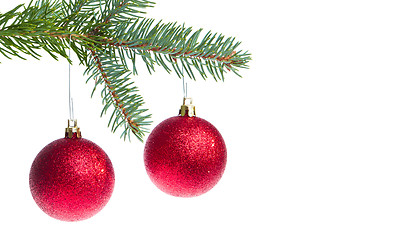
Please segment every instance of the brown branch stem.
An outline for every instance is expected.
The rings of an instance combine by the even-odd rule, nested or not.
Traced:
[[[184,53],[180,52],[173,54],[167,53],[170,55],[174,57],[174,58],[178,57],[182,55],[186,55],[190,57],[194,57],[198,58],[214,60],[221,62],[228,62],[224,65],[229,66],[233,64],[237,62],[230,59],[236,54],[236,51],[233,51],[230,55],[221,57],[219,57],[215,54],[213,54],[205,56],[199,56],[198,57],[199,53],[192,54],[192,50]],[[107,40],[104,45],[114,46],[114,47],[135,48],[140,48],[151,47],[148,51],[159,52],[165,52],[167,51],[172,52],[176,52],[177,50],[176,48],[168,49],[170,48],[162,47],[153,47],[151,46],[153,45],[146,44],[132,45],[125,41],[121,41],[120,43],[116,43],[112,40]]]
[[[174,60],[182,55],[192,57],[199,58],[207,60],[213,60],[221,62],[225,62],[225,66],[229,67],[233,64],[238,63],[230,59],[237,53],[234,51],[227,56],[220,57],[215,54],[204,56],[199,56],[198,57],[199,53],[192,54],[192,51],[185,52],[177,52],[176,48],[170,49],[166,47],[153,46],[149,44],[144,44],[132,45],[127,41],[123,41],[117,42],[112,39],[104,38],[106,39],[98,40],[102,46],[120,47],[128,49],[148,48],[147,51],[159,52],[170,55],[174,58]],[[94,39],[95,33],[98,29],[94,29],[90,34],[65,34],[58,32],[53,32],[45,31],[43,32],[49,35],[49,36],[61,39],[67,39],[71,38],[72,40],[85,39],[85,38],[98,41]],[[178,53],[171,54],[166,52],[176,52]],[[28,33],[35,33],[38,31],[32,31]],[[25,33],[20,35],[26,35]]]
[[[139,124],[138,124],[128,116],[126,108],[124,108],[122,102],[120,105],[120,100],[117,95],[115,90],[113,90],[111,86],[111,82],[108,79],[108,77],[104,70],[102,63],[100,59],[94,50],[90,50],[91,53],[97,65],[98,70],[101,72],[101,75],[104,82],[105,83],[109,93],[112,97],[114,100],[116,106],[121,112],[128,124],[137,132],[138,132],[137,128],[139,127]]]

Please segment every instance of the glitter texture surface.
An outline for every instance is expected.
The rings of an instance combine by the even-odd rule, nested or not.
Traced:
[[[215,186],[222,176],[225,169],[227,158],[227,153],[225,143],[219,131],[211,124],[205,120],[199,117],[177,116],[165,120],[158,125],[152,132],[148,138],[145,147],[144,158],[146,170],[153,183],[161,190],[168,194],[179,197],[191,197],[198,196],[208,191]]]
[[[86,219],[91,217],[97,213],[106,205],[112,194],[115,180],[112,164],[106,153],[96,144],[88,140],[81,138],[63,138],[54,141],[41,150],[35,159],[32,165],[29,178],[29,183],[32,195],[38,206],[46,213],[50,216],[63,221],[77,221]]]

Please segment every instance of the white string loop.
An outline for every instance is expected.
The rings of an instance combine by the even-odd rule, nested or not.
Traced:
[[[182,76],[183,88],[183,92],[184,98],[188,98],[188,83],[185,82],[184,68],[184,64],[182,61]]]
[[[68,64],[68,84],[69,102],[69,120],[72,124],[74,121],[74,115],[73,100],[71,92],[71,65],[69,61]],[[70,35],[69,41],[70,47],[68,51],[68,55],[70,60],[71,56],[71,44],[72,36]]]

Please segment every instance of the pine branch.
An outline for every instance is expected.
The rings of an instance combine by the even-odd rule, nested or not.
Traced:
[[[147,110],[139,109],[140,106],[144,104],[142,97],[136,93],[138,88],[132,86],[134,82],[131,82],[129,77],[131,74],[124,66],[116,62],[109,57],[114,53],[102,52],[98,52],[94,50],[90,50],[91,54],[91,63],[87,71],[92,73],[88,80],[95,79],[96,81],[93,93],[98,85],[104,84],[104,88],[101,93],[103,100],[104,107],[101,114],[102,115],[106,114],[108,108],[112,105],[114,105],[115,109],[111,116],[108,126],[112,126],[112,131],[115,132],[119,126],[123,126],[124,130],[121,135],[125,140],[127,136],[130,140],[130,132],[134,133],[137,138],[141,141],[147,129],[143,126],[150,125],[150,122],[146,121],[151,115],[142,116],[141,114]]]
[[[192,28],[186,28],[175,23],[170,23],[166,24],[159,22],[153,26],[154,19],[138,19],[133,23],[122,23],[116,27],[112,40],[107,40],[104,45],[110,47],[123,48],[127,53],[127,55],[141,55],[150,73],[155,70],[154,65],[156,64],[171,72],[170,65],[180,78],[183,74],[178,63],[180,62],[190,78],[195,79],[195,76],[191,67],[198,71],[203,78],[207,78],[207,72],[216,79],[223,80],[225,71],[231,71],[238,75],[238,68],[247,68],[247,63],[251,58],[249,52],[235,51],[241,42],[235,42],[235,38],[225,38],[223,35],[215,34],[208,32],[200,42],[197,41],[203,29],[192,32]],[[133,72],[138,72],[134,68]]]
[[[64,50],[65,47],[62,42],[59,42],[50,36],[49,33],[57,29],[54,24],[58,18],[56,9],[60,6],[58,3],[52,3],[48,1],[39,1],[34,5],[32,5],[32,1],[21,13],[16,11],[24,5],[18,6],[12,10],[0,16],[0,51],[6,58],[12,58],[8,55],[20,57],[20,58],[25,59],[25,58],[18,54],[20,52],[38,59],[41,55],[35,51],[39,49],[45,49],[53,58],[57,59],[57,54],[67,58],[67,56]],[[14,20],[11,24],[7,24],[12,20]],[[43,43],[47,41],[48,44]]]
[[[176,23],[155,23],[154,19],[144,18],[144,8],[153,7],[154,2],[143,0],[36,0],[26,6],[22,4],[7,12],[0,15],[0,54],[8,58],[17,57],[25,59],[23,55],[28,55],[37,59],[41,57],[39,50],[44,50],[57,60],[61,56],[71,62],[66,53],[66,49],[72,49],[79,59],[81,64],[87,67],[85,73],[89,75],[87,82],[91,79],[96,80],[93,94],[98,86],[102,86],[101,96],[104,107],[100,115],[105,115],[110,107],[114,109],[110,117],[109,126],[114,133],[119,128],[124,128],[121,137],[130,139],[132,133],[141,141],[152,116],[143,114],[148,110],[142,108],[144,102],[130,76],[132,74],[138,74],[136,56],[140,56],[151,74],[158,65],[170,73],[174,70],[180,78],[186,72],[190,78],[196,79],[196,72],[204,79],[211,75],[215,80],[223,80],[226,72],[232,72],[240,76],[238,72],[239,68],[248,68],[247,64],[252,58],[247,51],[238,50],[240,43],[233,38],[226,38],[220,34],[208,32],[202,37],[202,29],[194,31]],[[133,63],[130,69],[127,63],[128,60]]]

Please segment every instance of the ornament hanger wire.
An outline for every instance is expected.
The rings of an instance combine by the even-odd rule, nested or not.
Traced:
[[[68,64],[68,85],[69,103],[69,124],[73,124],[74,122],[74,115],[73,100],[71,92],[71,65],[69,61]],[[71,34],[69,40],[70,47],[68,51],[68,55],[70,60],[71,56],[71,39],[72,41]]]
[[[184,98],[188,98],[188,83],[185,82],[184,68],[184,64],[182,61],[182,76],[183,90],[183,94]]]

